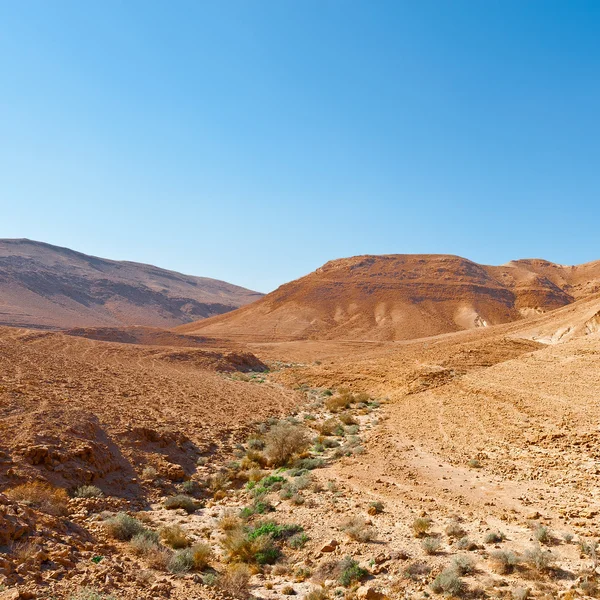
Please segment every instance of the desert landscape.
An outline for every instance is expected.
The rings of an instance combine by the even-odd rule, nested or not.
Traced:
[[[502,266],[486,266],[452,255],[369,255],[331,261],[312,273],[261,297],[226,283],[210,289],[212,304],[228,308],[180,318],[138,301],[145,313],[122,308],[127,300],[106,300],[106,284],[88,284],[86,296],[65,300],[64,288],[48,288],[49,275],[32,276],[31,250],[48,252],[44,245],[4,243],[11,253],[0,257],[2,313],[16,319],[0,329],[0,599],[64,599],[269,599],[297,596],[306,600],[432,598],[583,598],[600,596],[600,403],[600,261],[569,267],[542,260],[516,260]],[[71,262],[82,255],[61,251]],[[80,268],[70,262],[65,277]]]

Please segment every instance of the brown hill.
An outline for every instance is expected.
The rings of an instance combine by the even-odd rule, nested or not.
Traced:
[[[262,294],[213,279],[190,276],[139,263],[103,259],[43,243],[23,240],[0,240],[0,325],[5,325],[53,329],[75,327],[138,325],[169,327],[227,312],[260,298]]]
[[[600,261],[573,267],[566,267],[539,260],[524,260],[497,267],[480,265],[463,258],[447,255],[386,255],[382,256],[362,256],[332,261],[308,275],[282,286],[259,301],[228,314],[180,327],[180,333],[196,333],[231,338],[270,341],[301,339],[396,340],[411,339],[515,321],[564,306],[600,288]]]
[[[93,481],[118,494],[137,493],[136,475],[148,464],[165,474],[193,472],[197,458],[204,452],[217,450],[235,439],[236,432],[251,422],[291,407],[296,401],[296,394],[268,384],[261,385],[236,379],[236,371],[262,371],[266,366],[251,353],[223,345],[206,349],[104,342],[52,332],[0,327],[0,489],[32,479],[42,478],[62,486],[71,487]]]

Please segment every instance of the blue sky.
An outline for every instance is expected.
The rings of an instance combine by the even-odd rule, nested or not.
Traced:
[[[110,258],[136,260],[268,291],[335,258],[368,253],[453,253],[492,265],[523,257],[543,257],[566,265],[600,259],[600,35],[600,3],[595,1],[510,0],[370,1],[345,0],[139,1],[0,0],[0,237],[27,237]]]

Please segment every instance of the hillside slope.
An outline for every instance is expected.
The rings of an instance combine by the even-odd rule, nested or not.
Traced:
[[[559,308],[600,289],[600,261],[574,267],[564,267],[540,260],[517,261],[498,267],[481,265],[460,257],[448,255],[385,255],[381,256],[362,256],[332,261],[308,275],[282,286],[258,302],[229,314],[181,327],[180,332],[269,341],[301,339],[322,339],[403,340],[437,335],[467,329],[510,322]]]
[[[109,260],[90,256],[71,250],[28,240],[0,240],[0,325],[47,328],[64,328],[90,326],[126,326],[137,325],[169,327],[227,312],[260,298],[262,294],[213,279],[190,276],[139,263]]]

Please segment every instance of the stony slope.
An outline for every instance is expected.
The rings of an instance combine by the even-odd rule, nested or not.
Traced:
[[[139,263],[115,261],[90,256],[67,249],[28,240],[0,240],[0,325],[49,328],[138,325],[169,327],[227,312],[260,298],[262,294],[213,279],[190,276]]]
[[[564,267],[540,260],[524,260],[497,267],[480,265],[463,258],[447,255],[388,255],[384,256],[363,256],[332,261],[307,276],[282,286],[259,301],[231,313],[181,327],[180,332],[269,341],[301,339],[396,340],[412,339],[519,320],[562,307],[600,289],[600,261],[573,267]]]

